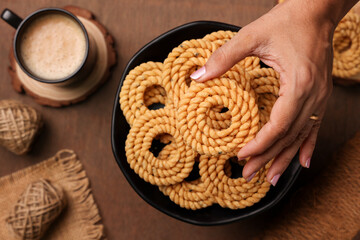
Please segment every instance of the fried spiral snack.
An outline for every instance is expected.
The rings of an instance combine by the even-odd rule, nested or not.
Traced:
[[[335,30],[333,39],[334,45],[333,75],[338,77],[345,78],[349,78],[359,74],[360,72],[360,15],[350,12],[342,19],[338,25]]]
[[[191,73],[197,70],[197,68],[202,67],[206,61],[217,48],[217,47],[214,43],[200,39],[194,39],[189,41],[185,41],[179,46],[173,49],[164,62],[163,74],[163,78],[165,82],[171,82],[171,94],[175,108],[179,107],[179,102],[181,98],[185,93],[190,85],[191,80],[190,77]]]
[[[180,183],[174,185],[166,186],[160,186],[159,189],[163,194],[168,196],[174,202],[183,208],[195,210],[211,206],[215,202],[212,194],[208,184],[207,186],[201,179],[197,179],[190,182],[184,181]]]
[[[259,95],[266,93],[270,93],[275,96],[279,95],[280,82],[279,84],[279,75],[274,69],[270,68],[258,68],[260,69],[255,69],[248,72],[251,77],[251,87],[255,92],[258,96]]]
[[[228,41],[233,37],[235,36],[236,32],[219,30],[221,31],[214,32],[210,34],[208,34],[202,39],[212,42],[216,44],[217,48],[220,47]],[[242,69],[249,71],[260,68],[260,60],[259,58],[254,56],[250,56],[242,60],[233,67],[232,70],[235,70],[240,67]]]
[[[180,182],[188,176],[192,169],[195,159],[195,153],[190,147],[186,146],[180,133],[176,127],[175,116],[173,110],[165,109],[160,109],[156,111],[149,111],[135,121],[128,135],[125,146],[127,160],[131,167],[140,177],[154,185],[168,185]],[[168,134],[173,136],[177,151],[175,155],[171,156],[166,161],[160,160],[153,155],[149,150],[152,144],[152,140],[160,134]]]
[[[180,207],[195,210],[211,206],[216,203],[223,207],[237,209],[253,205],[263,197],[271,186],[266,180],[266,175],[271,163],[267,164],[248,184],[243,177],[232,177],[232,169],[229,158],[235,156],[239,149],[256,136],[260,128],[269,120],[272,108],[278,96],[280,87],[279,74],[270,68],[261,68],[259,58],[250,56],[242,60],[221,76],[203,83],[192,82],[190,78],[191,73],[202,67],[214,51],[231,39],[236,33],[229,31],[218,31],[207,35],[202,39],[194,39],[185,41],[171,51],[163,63],[147,62],[130,71],[124,82],[120,95],[121,108],[131,128],[125,144],[126,156],[130,167],[144,180],[159,187],[160,191]],[[151,105],[158,103],[165,105],[163,109],[151,110]],[[198,164],[199,177],[194,179],[197,169]],[[156,141],[160,145],[153,148]],[[244,162],[235,164],[244,165]]]
[[[255,98],[251,97],[249,93],[241,89],[234,80],[224,78],[210,80],[204,83],[198,83],[191,86],[181,100],[179,108],[177,112],[178,126],[180,132],[184,137],[185,142],[198,152],[210,156],[216,156],[222,154],[236,154],[242,146],[254,138],[259,128],[259,123],[258,108],[256,104]],[[219,130],[212,128],[205,122],[206,114],[211,107],[220,105],[228,108],[231,115],[231,124],[228,128]]]
[[[277,96],[267,93],[263,94],[262,94],[259,96],[257,104],[259,109],[259,120],[260,128],[261,128],[268,122],[270,118],[270,114],[273,106],[274,105],[276,100],[277,100]]]
[[[167,104],[166,103],[166,92],[164,88],[159,85],[153,85],[145,90],[144,95],[144,103],[147,108],[153,104],[159,103],[163,105]]]
[[[217,193],[214,196],[215,200],[220,206],[235,209],[239,209],[251,206],[261,200],[266,194],[270,188],[270,183],[266,181],[266,175],[271,164],[271,162],[267,164],[265,168],[262,168],[250,182],[246,182],[245,178],[230,178],[226,172],[226,165],[231,155],[221,155],[217,157],[210,157],[203,155],[200,158],[201,167],[199,166],[201,172],[204,172],[203,177],[205,177],[204,181],[210,181],[215,189],[212,191]]]
[[[135,119],[148,111],[147,104],[151,105],[153,100],[149,100],[145,95],[146,90],[155,91],[152,89],[156,88],[158,92],[160,87],[153,87],[156,86],[160,86],[164,88],[166,93],[162,95],[166,95],[170,88],[169,82],[163,81],[162,76],[163,64],[158,62],[148,62],[142,64],[138,66],[129,73],[126,77],[122,86],[120,94],[120,105],[126,119],[129,124],[132,125]],[[168,102],[164,104],[170,104],[170,98],[166,98]],[[164,97],[161,101],[159,102],[165,101]]]
[[[217,189],[209,177],[209,171],[206,171],[208,167],[203,165],[208,163],[203,160],[205,156],[201,156],[198,161],[199,161],[199,170],[200,178],[190,181],[184,181],[180,183],[174,185],[164,186],[159,186],[159,190],[165,195],[169,196],[171,200],[183,208],[195,210],[207,207],[212,205],[216,203],[214,197],[217,193]],[[229,177],[231,176],[231,166],[229,161],[225,161],[227,162],[222,166],[224,170],[225,175]]]

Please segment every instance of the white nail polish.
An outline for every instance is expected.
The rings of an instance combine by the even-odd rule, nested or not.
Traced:
[[[311,167],[310,166],[311,158],[310,158],[306,161],[305,166],[307,168]]]
[[[205,66],[202,67],[193,73],[192,73],[190,77],[195,80],[199,79],[199,78],[205,74],[206,72]]]
[[[256,174],[256,172],[255,172],[249,176],[246,180],[248,182],[250,182]]]
[[[276,185],[280,177],[280,174],[275,175],[271,180],[270,182],[274,187]]]

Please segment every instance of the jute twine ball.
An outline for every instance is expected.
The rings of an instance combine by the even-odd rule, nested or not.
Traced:
[[[29,185],[25,191],[20,197],[9,217],[5,220],[12,228],[18,238],[24,240],[37,240],[41,238],[54,220],[60,215],[66,204],[64,194],[61,188],[53,185],[46,180],[40,178],[40,180]]]
[[[32,143],[34,139],[42,125],[42,119],[40,115],[36,110],[31,107],[14,100],[2,100],[0,103],[0,144],[12,152],[19,155],[24,154],[29,151]]]

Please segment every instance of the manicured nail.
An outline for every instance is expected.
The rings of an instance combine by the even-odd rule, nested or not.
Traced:
[[[248,182],[250,182],[256,174],[256,172],[255,172],[249,176],[246,180]]]
[[[193,73],[192,73],[190,77],[195,80],[199,79],[199,78],[205,74],[206,72],[205,66],[202,67]]]
[[[274,187],[276,185],[280,177],[280,174],[275,175],[271,180],[270,182]]]
[[[305,167],[308,168],[310,167],[311,158],[308,158],[308,159],[305,164]]]

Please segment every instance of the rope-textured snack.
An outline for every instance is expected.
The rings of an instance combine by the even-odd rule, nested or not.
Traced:
[[[280,85],[279,81],[280,77],[276,71],[271,68],[262,68],[258,69],[255,69],[249,72],[252,78],[251,85],[252,89],[254,89],[257,99],[257,104],[259,108],[260,128],[269,121],[271,111],[274,104],[279,94]]]
[[[269,189],[271,184],[266,181],[266,175],[271,164],[271,162],[257,172],[256,176],[248,183],[244,178],[231,178],[226,174],[225,167],[231,156],[232,155],[221,155],[217,157],[210,157],[203,155],[200,158],[200,162],[203,163],[200,167],[200,172],[205,172],[201,177],[206,178],[202,181],[210,181],[214,185],[216,194],[214,196],[215,200],[220,206],[235,209],[243,208],[251,206],[265,196]]]
[[[29,185],[28,187],[20,197],[9,217],[5,220],[22,240],[39,240],[54,220],[58,217],[65,206],[66,203],[62,189],[54,186],[46,180],[40,178],[40,180]]]
[[[164,186],[159,186],[159,190],[165,195],[169,196],[171,200],[183,208],[195,210],[203,208],[210,206],[215,202],[213,196],[213,190],[214,186],[211,182],[207,181],[205,177],[201,177],[204,172],[200,169],[204,169],[201,165],[205,163],[199,160],[199,170],[200,178],[190,181],[184,181],[180,183],[174,185]]]
[[[159,188],[161,192],[165,195],[169,196],[171,200],[183,208],[195,210],[203,208],[210,206],[214,203],[214,199],[210,189],[208,184],[207,186],[201,179],[197,179],[190,182],[184,181],[180,183],[174,185],[166,186],[160,186]]]
[[[177,113],[177,117],[179,130],[184,137],[185,142],[198,152],[210,156],[216,156],[222,154],[232,153],[236,154],[239,149],[252,139],[254,138],[259,128],[259,123],[258,108],[254,99],[247,91],[243,91],[234,80],[224,78],[213,79],[206,82],[192,85],[182,99]],[[228,128],[219,130],[207,125],[205,120],[207,111],[212,107],[219,105],[228,108],[231,115],[231,124]]]
[[[333,75],[343,78],[348,78],[356,75],[360,73],[360,16],[355,13],[348,13],[339,23],[335,30],[333,39],[334,45]]]
[[[158,85],[154,85],[154,86],[147,88],[147,89],[144,94],[144,102],[146,107],[148,107],[152,105],[153,104],[159,103],[163,105],[167,104],[166,103],[166,92],[164,88]]]
[[[120,94],[120,105],[126,119],[131,126],[135,119],[148,111],[147,104],[154,103],[147,97],[145,97],[146,90],[155,91],[152,89],[156,88],[158,90],[154,90],[161,93],[163,98],[165,98],[170,88],[169,82],[163,81],[162,76],[163,64],[156,62],[149,62],[141,64],[131,71],[126,77],[122,86]],[[167,102],[165,104],[170,104],[170,98],[166,97]],[[165,90],[165,93],[161,90],[158,89],[161,87]],[[165,99],[161,100],[161,101],[165,101]],[[153,87],[158,86],[160,87]],[[151,99],[151,93],[150,96]]]
[[[192,169],[195,160],[195,153],[190,147],[186,146],[180,133],[176,126],[176,120],[173,110],[165,109],[160,109],[156,111],[149,111],[135,121],[128,135],[125,148],[127,160],[131,167],[140,177],[154,185],[168,185],[180,182],[188,176]],[[165,161],[157,159],[150,150],[153,139],[162,134],[170,134],[174,139],[174,143],[177,149],[176,155],[172,156]]]
[[[200,178],[190,181],[184,181],[180,183],[174,185],[164,186],[159,187],[160,191],[165,195],[169,196],[171,200],[183,208],[195,210],[207,207],[212,205],[216,202],[214,197],[217,191],[214,185],[210,180],[208,176],[207,168],[202,165],[207,164],[207,161],[201,160],[205,158],[201,157],[200,156],[199,160],[199,170]],[[226,175],[230,178],[231,172],[231,166],[228,160],[223,167]]]
[[[280,85],[279,81],[280,77],[279,75],[274,69],[270,68],[258,68],[260,69],[255,69],[248,72],[251,77],[252,77],[251,86],[254,90],[257,95],[266,93],[270,93],[274,95],[274,96],[278,96],[279,92]]]
[[[254,90],[251,85],[254,77],[247,72],[238,64],[231,69],[222,76],[236,81],[241,89],[245,91],[249,92],[250,96],[256,98],[256,94]],[[206,121],[209,127],[217,129],[224,129],[229,127],[231,122],[231,115],[229,111],[223,112],[224,107],[219,105],[217,106],[213,106],[206,115]]]
[[[172,51],[164,61],[163,76],[164,81],[168,82],[170,80],[171,84],[172,97],[175,108],[179,107],[179,102],[181,98],[187,90],[189,86],[191,81],[190,77],[191,73],[195,71],[200,67],[204,66],[206,61],[217,48],[215,44],[211,42],[201,39],[196,39],[188,41],[185,41],[175,48]]]
[[[190,77],[191,73],[204,65],[213,52],[232,38],[236,33],[229,31],[219,31],[207,35],[202,39],[194,39],[183,42],[172,50],[162,64],[150,62],[143,64],[131,71],[124,82],[120,95],[121,108],[131,127],[125,144],[126,156],[130,167],[144,180],[159,187],[160,191],[181,207],[193,210],[204,208],[217,203],[223,207],[235,209],[251,206],[262,199],[271,186],[266,180],[266,175],[271,163],[259,171],[253,180],[248,183],[244,178],[233,178],[229,157],[235,156],[241,147],[254,138],[260,128],[269,120],[271,110],[279,94],[279,74],[270,68],[261,68],[259,57],[248,57],[236,64],[222,76],[202,83],[193,82]],[[149,111],[148,107],[156,103],[164,104],[164,108]],[[194,180],[194,165],[198,158],[199,177]],[[244,165],[245,162],[233,164]]]
[[[215,43],[218,49],[220,47],[231,39],[235,36],[236,32],[219,30],[221,31],[214,32],[206,35],[203,39]],[[242,60],[233,67],[233,69],[239,67],[247,71],[251,71],[251,70],[260,68],[260,59],[257,57],[253,56],[249,56]]]
[[[269,93],[264,93],[266,94],[261,94],[258,99],[259,115],[259,120],[260,128],[261,128],[268,122],[270,118],[270,114],[273,106],[274,105],[276,100],[277,100],[277,96],[275,96]]]

